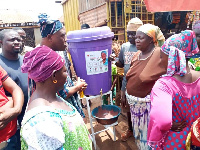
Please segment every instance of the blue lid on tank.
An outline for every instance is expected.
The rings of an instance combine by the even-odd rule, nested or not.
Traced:
[[[114,37],[114,33],[112,32],[111,31],[109,27],[107,26],[102,26],[104,27],[100,27],[85,29],[81,30],[69,31],[67,34],[67,42],[78,42],[89,41],[101,39],[107,38],[111,38]]]

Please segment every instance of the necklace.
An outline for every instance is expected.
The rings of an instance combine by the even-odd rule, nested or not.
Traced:
[[[142,53],[141,52],[138,56],[138,60],[145,60],[149,58],[153,53],[155,51],[155,47],[152,51],[146,58],[140,59],[140,57]]]

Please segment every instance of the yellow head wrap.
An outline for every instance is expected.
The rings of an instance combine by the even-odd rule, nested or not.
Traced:
[[[146,24],[142,25],[141,27],[139,27],[137,31],[140,31],[144,33],[153,39],[153,41],[156,46],[160,46],[160,48],[163,44],[165,40],[165,38],[159,27],[151,24]]]

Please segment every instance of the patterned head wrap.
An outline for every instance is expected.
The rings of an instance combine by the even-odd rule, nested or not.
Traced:
[[[58,31],[63,28],[63,24],[58,20],[48,20],[49,16],[46,14],[41,14],[37,17],[39,18],[40,30],[42,38],[48,37],[46,36],[50,34],[52,35],[56,33]]]
[[[168,57],[168,61],[167,76],[172,76],[175,74],[182,76],[187,73],[186,68],[186,58],[191,58],[194,54],[198,53],[199,49],[198,48],[196,39],[194,31],[186,30],[178,34],[173,35],[166,40],[161,49],[165,54],[169,55]]]
[[[43,46],[38,47],[29,52],[26,53],[24,57],[23,64],[21,68],[21,69],[23,73],[27,73],[28,71],[28,77],[36,82],[42,82],[44,81],[50,77],[54,71],[58,71],[59,70],[63,67],[65,62],[63,58],[58,54],[54,51],[48,47],[43,45]]]
[[[127,27],[127,31],[137,31],[138,28],[143,25],[143,23],[139,18],[135,17],[136,18],[132,18],[128,23]]]
[[[154,44],[157,46],[161,47],[163,44],[165,40],[165,38],[159,27],[151,24],[146,24],[142,25],[141,27],[139,27],[137,31],[140,31],[144,33],[153,39]]]
[[[200,29],[200,20],[199,20],[195,22],[192,28],[193,30],[196,29]]]

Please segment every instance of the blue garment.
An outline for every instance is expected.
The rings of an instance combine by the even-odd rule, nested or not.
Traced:
[[[21,139],[17,137],[19,136],[15,135],[20,133],[18,132],[16,132],[16,134],[11,137],[11,138],[7,140],[7,146],[1,150],[21,150],[21,145],[20,147],[21,143],[20,145],[20,140],[17,139]]]
[[[62,28],[63,28],[63,24],[58,20],[48,20],[48,15],[46,14],[41,14],[38,16],[40,25],[40,30],[42,38],[47,37],[47,35],[50,35],[48,34],[52,35],[58,31]]]
[[[70,77],[72,78],[72,73],[70,69],[71,63],[69,59],[68,60],[67,52],[65,51],[63,51],[65,61],[65,65],[67,69],[67,71]]]
[[[65,64],[67,71],[68,75],[67,76],[67,80],[65,84],[64,85],[64,89],[59,91],[57,94],[68,102],[76,108],[79,113],[80,113],[83,118],[85,118],[85,115],[82,109],[81,103],[79,98],[77,92],[75,93],[67,99],[66,98],[69,92],[67,88],[69,87],[73,87],[74,85],[74,84],[71,78],[72,78],[72,74],[70,69],[71,63],[69,59],[68,60],[67,52],[65,51],[60,51],[60,52],[56,52],[59,53],[65,60]],[[62,52],[63,52],[63,54],[61,53]]]
[[[83,118],[85,118],[85,115],[82,109],[81,103],[79,97],[78,99],[78,95],[77,92],[73,94],[73,95],[66,99],[67,96],[69,92],[67,88],[68,87],[73,87],[74,85],[74,84],[69,75],[67,75],[67,80],[65,84],[64,85],[64,89],[59,91],[58,94],[58,95],[64,99],[76,108],[79,113],[80,113]]]
[[[21,126],[21,122],[23,118],[25,112],[26,106],[28,102],[28,74],[26,73],[22,73],[21,70],[21,66],[23,62],[23,56],[19,55],[19,58],[16,60],[10,60],[6,59],[1,53],[0,58],[0,65],[8,74],[11,79],[22,89],[24,96],[24,103],[21,114],[18,117],[18,121],[20,126]],[[12,97],[12,95],[8,92],[5,90],[6,95]]]
[[[198,53],[194,55],[190,58],[200,58],[200,54]]]

